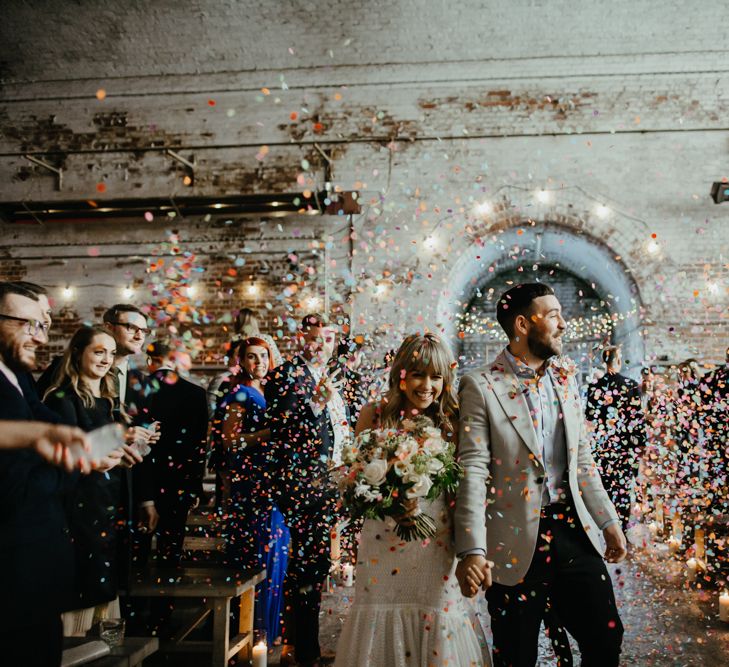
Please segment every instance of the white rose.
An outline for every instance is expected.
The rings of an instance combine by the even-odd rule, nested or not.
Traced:
[[[411,488],[407,490],[405,494],[407,498],[418,498],[427,496],[432,486],[432,482],[429,476],[422,474],[410,473],[403,478],[404,482],[414,484]]]
[[[423,446],[426,450],[432,454],[436,455],[441,453],[445,451],[446,445],[445,441],[439,435],[436,437],[430,437],[426,439]]]
[[[365,466],[363,473],[364,477],[369,484],[373,486],[379,486],[385,479],[387,471],[387,462],[383,459],[378,458],[373,460]]]
[[[426,469],[429,475],[435,475],[439,474],[444,467],[444,464],[438,458],[433,458],[428,461],[426,465]]]
[[[400,442],[395,452],[395,456],[402,461],[409,461],[412,456],[418,452],[419,446],[415,439],[408,437]]]

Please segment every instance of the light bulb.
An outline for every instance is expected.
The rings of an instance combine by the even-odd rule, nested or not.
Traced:
[[[134,294],[134,290],[131,287],[127,286],[122,291],[123,298],[128,300],[132,298]]]
[[[551,192],[543,189],[536,192],[536,196],[539,202],[544,203],[548,203],[551,199]]]
[[[481,216],[485,216],[491,213],[493,209],[491,203],[488,201],[484,201],[479,203],[474,206],[474,210],[475,214]]]
[[[72,298],[74,294],[74,291],[72,287],[68,286],[67,286],[63,289],[62,294],[63,298],[68,300]]]
[[[610,208],[602,204],[601,204],[596,207],[595,211],[598,217],[603,219],[607,217],[608,216],[610,212]]]
[[[651,240],[647,245],[646,248],[649,254],[655,254],[660,250],[660,246],[655,240]]]

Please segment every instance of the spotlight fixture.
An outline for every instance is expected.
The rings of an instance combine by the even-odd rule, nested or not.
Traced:
[[[711,189],[711,197],[715,204],[719,204],[724,202],[729,201],[729,182],[721,181],[723,182],[713,182]]]

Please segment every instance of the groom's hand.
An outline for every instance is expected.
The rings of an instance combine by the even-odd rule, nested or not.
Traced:
[[[603,534],[606,542],[605,561],[612,563],[617,563],[622,561],[627,555],[627,541],[619,523],[614,523],[604,529]]]
[[[485,557],[479,554],[470,554],[459,561],[456,568],[456,575],[462,594],[466,597],[474,597],[482,585],[486,590],[491,584],[491,574],[490,569],[494,563],[487,561]]]

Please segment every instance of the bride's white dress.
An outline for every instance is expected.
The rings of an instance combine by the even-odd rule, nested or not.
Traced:
[[[481,627],[470,603],[462,597],[455,575],[456,560],[453,552],[450,517],[444,502],[440,499],[427,503],[421,503],[421,508],[436,520],[437,535],[426,542],[419,541],[405,542],[396,536],[394,521],[364,521],[356,568],[356,586],[353,605],[344,626],[336,651],[335,667],[478,667],[491,664],[487,645]]]

